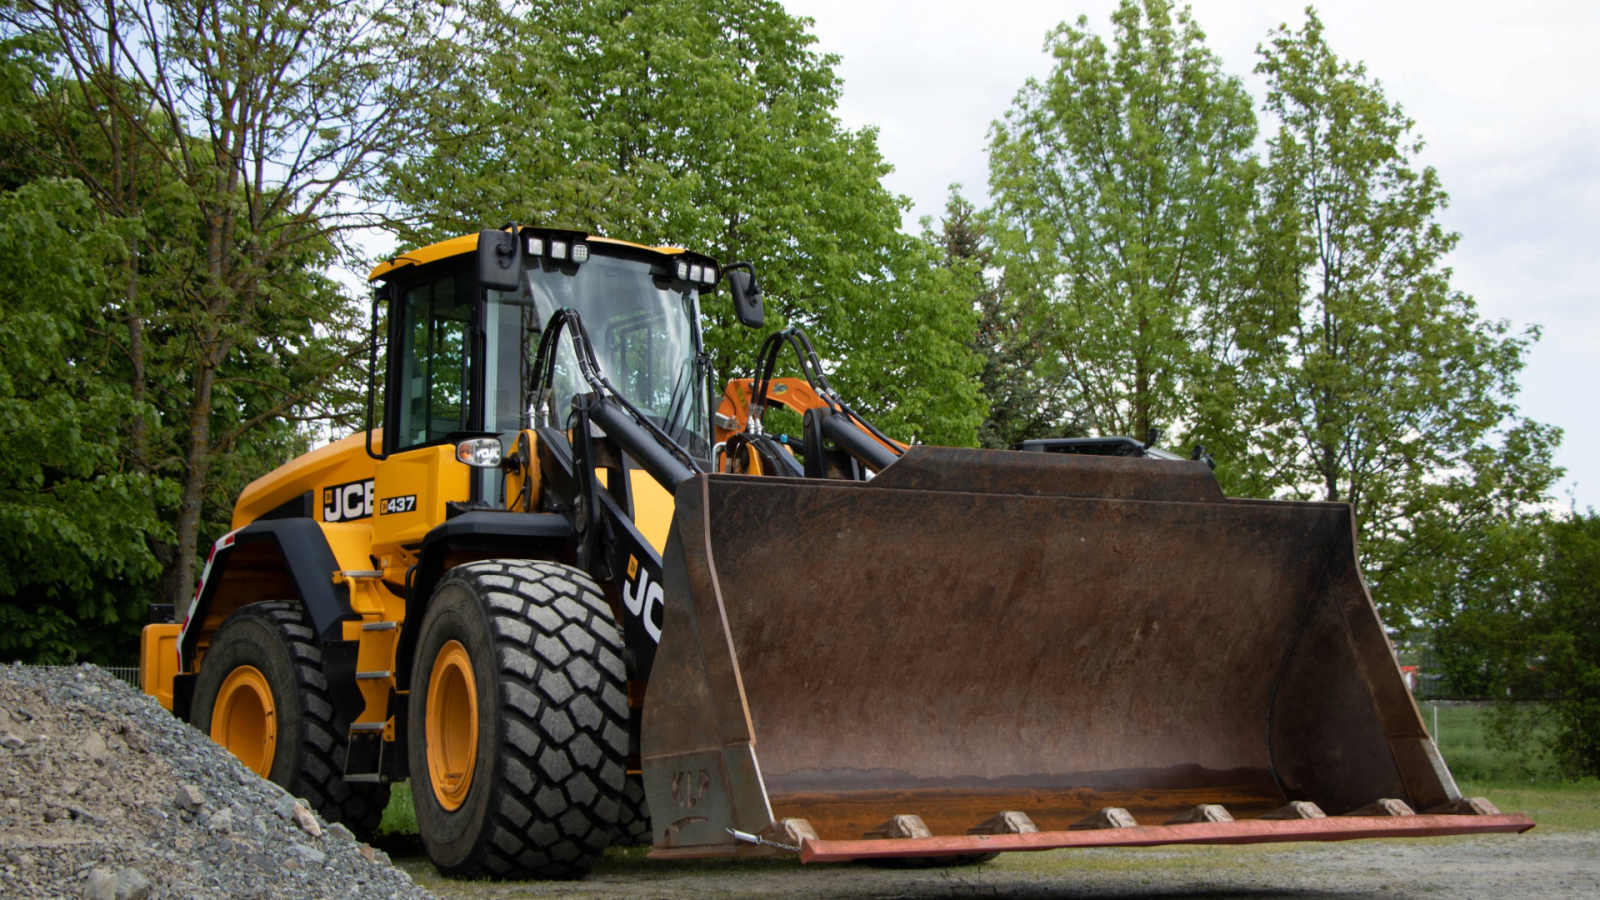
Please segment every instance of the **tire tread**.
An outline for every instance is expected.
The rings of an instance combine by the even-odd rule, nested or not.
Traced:
[[[391,793],[388,785],[349,785],[342,779],[347,743],[321,668],[323,659],[300,602],[279,600],[258,602],[240,608],[228,617],[254,617],[273,628],[287,648],[291,672],[295,675],[301,713],[300,733],[294,736],[299,746],[299,765],[284,789],[308,802],[325,819],[343,824],[361,840],[370,837],[380,824]],[[217,635],[228,627],[226,620]]]
[[[521,560],[489,560],[456,566],[440,581],[462,580],[481,601],[495,642],[493,653],[502,687],[497,713],[502,723],[502,760],[487,808],[491,821],[465,862],[451,872],[469,877],[566,879],[584,877],[599,863],[615,829],[627,744],[627,719],[612,713],[584,724],[574,712],[575,705],[607,710],[606,691],[625,691],[625,683],[612,672],[605,655],[620,659],[623,643],[610,609],[596,585],[586,576],[563,565]]]

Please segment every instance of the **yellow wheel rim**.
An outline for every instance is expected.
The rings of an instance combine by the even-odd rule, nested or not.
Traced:
[[[435,659],[429,683],[426,711],[426,750],[430,779],[435,797],[445,810],[453,811],[462,805],[471,786],[478,740],[478,715],[475,682],[469,655],[460,642],[451,640],[442,647]]]
[[[231,752],[249,769],[264,777],[269,775],[275,754],[276,734],[275,708],[271,688],[262,672],[251,666],[240,666],[229,673],[220,690],[211,721],[211,739]]]

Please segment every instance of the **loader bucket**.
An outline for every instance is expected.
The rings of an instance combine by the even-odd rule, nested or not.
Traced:
[[[1337,839],[1410,833],[1525,830],[1532,822],[1463,800],[1412,702],[1358,568],[1351,512],[1346,504],[1228,500],[1204,463],[918,447],[866,483],[725,475],[700,476],[680,486],[665,559],[666,615],[646,697],[641,747],[657,857],[762,852],[753,835],[816,859],[948,855],[1080,845]],[[1037,833],[981,834],[1000,812],[1023,812]],[[1094,814],[1110,807],[1128,811],[1122,828],[1096,831]],[[1311,801],[1332,819],[1275,814],[1292,801]],[[899,816],[919,816],[926,831],[886,829]],[[1398,800],[1424,815],[1400,819],[1378,800]],[[1222,806],[1234,821],[1194,812],[1201,803]],[[1189,812],[1193,824],[1162,824]]]

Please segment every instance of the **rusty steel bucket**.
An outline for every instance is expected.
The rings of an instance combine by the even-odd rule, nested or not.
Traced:
[[[1407,690],[1358,568],[1351,510],[1344,504],[1227,499],[1204,463],[915,447],[868,483],[709,474],[680,486],[665,560],[666,616],[645,702],[641,748],[657,856],[699,856],[798,850],[806,860],[885,856],[933,856],[1085,844],[1328,839],[1409,833],[1525,830],[1532,822],[1463,800]],[[1368,828],[1293,813],[1306,810],[1391,819]],[[1097,823],[1125,827],[1089,838]]]

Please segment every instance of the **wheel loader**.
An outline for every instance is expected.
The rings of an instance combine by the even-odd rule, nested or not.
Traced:
[[[1360,571],[1349,506],[1225,498],[1208,464],[1127,439],[1038,441],[1008,451],[909,446],[880,433],[830,388],[817,355],[797,328],[768,336],[748,377],[731,380],[712,410],[700,298],[726,285],[741,324],[765,324],[755,268],[676,248],[648,247],[573,231],[508,225],[417,249],[376,267],[367,428],[268,473],[243,491],[180,620],[146,626],[140,650],[143,688],[242,761],[363,836],[378,826],[392,784],[409,778],[422,844],[441,872],[470,877],[583,877],[613,842],[650,843],[653,858],[795,855],[807,862],[878,859],[902,865],[973,864],[1003,852],[1064,847],[1317,840],[1524,831],[1533,823],[1460,793],[1409,695]],[[797,436],[764,425],[777,405],[799,414]],[[775,377],[792,348],[800,376]]]

